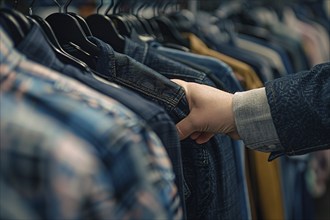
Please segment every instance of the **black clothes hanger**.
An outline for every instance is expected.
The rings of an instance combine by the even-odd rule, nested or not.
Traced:
[[[137,7],[138,4],[136,4],[140,2],[138,1],[136,1],[131,8],[130,13],[127,15],[131,16],[128,18],[131,19],[132,22],[135,29],[139,28],[141,30],[142,34],[142,35],[146,35],[151,36],[153,35],[152,30],[149,24],[144,20],[140,17],[139,16],[139,11],[145,6],[144,2]],[[136,10],[135,14],[134,11],[134,10]]]
[[[133,19],[132,12],[133,9],[137,3],[135,0],[130,6],[130,10],[127,12],[126,10],[125,12],[123,11],[119,13],[118,14],[115,9],[114,12],[116,12],[112,15],[109,16],[118,17],[125,23],[126,23],[129,28],[129,34],[131,34],[133,30],[134,29],[137,34],[141,35],[142,34],[146,34],[144,33],[145,31],[141,28],[141,24],[138,23],[134,17]],[[115,8],[117,8],[116,6]]]
[[[6,8],[0,8],[0,12],[4,13],[4,14],[9,16],[9,19],[10,20],[13,18],[18,25],[20,30],[22,31],[24,36],[28,33],[31,27],[30,23],[29,22],[25,16],[18,11],[16,10],[18,5],[18,0],[15,0],[12,9]],[[12,15],[10,16],[8,15]]]
[[[140,22],[133,14],[125,13],[120,15],[125,21],[126,22],[129,24],[130,28],[130,33],[131,33],[133,29],[140,35],[147,35],[147,33],[146,31]]]
[[[161,15],[156,16],[150,19],[149,23],[150,23],[152,27],[157,29],[157,31],[160,31],[162,38],[162,42],[161,39],[157,38],[161,43],[168,43],[175,44],[186,47],[186,48],[190,48],[190,45],[188,40],[183,38],[179,31],[177,29],[173,24],[171,21],[164,13],[166,11],[166,7],[168,4],[168,2],[165,2],[165,5],[163,14]],[[158,8],[162,7],[158,5]]]
[[[29,17],[31,23],[33,22],[34,24],[39,26],[44,37],[47,41],[50,46],[55,53],[56,57],[62,62],[66,64],[69,64],[83,71],[89,69],[87,65],[83,62],[72,56],[64,51],[60,45],[56,37],[49,24],[43,19],[39,16],[33,14],[33,10],[32,10],[35,0],[33,0],[30,5],[29,8],[29,12],[28,19]]]
[[[31,27],[31,25],[25,16],[19,12],[13,9],[4,8],[0,8],[0,12],[4,26],[7,30],[8,34],[12,37],[14,44],[17,45],[24,37],[29,31]],[[17,4],[17,1],[14,3]]]
[[[155,37],[155,34],[153,29],[148,21],[144,18],[137,16],[136,15],[136,19],[138,19],[138,20],[142,25],[144,28],[144,29],[149,36]]]
[[[149,37],[154,39],[155,37],[153,30],[148,21],[141,16],[139,16],[139,12],[145,7],[149,5],[147,3],[146,1],[142,1],[144,2],[137,7],[135,7],[138,4],[134,4],[134,7],[133,6],[131,10],[130,17],[128,17],[132,20],[134,29],[138,29],[141,30],[141,35],[145,35]],[[136,12],[134,14],[134,9],[136,8]]]
[[[68,12],[68,14],[70,14],[72,16],[77,20],[85,34],[87,35],[85,36],[93,36],[91,31],[85,19],[79,15],[76,15],[78,14],[72,12]]]
[[[157,39],[158,42],[164,42],[164,38],[161,31],[160,31],[159,27],[157,23],[154,19],[150,18],[149,19],[143,18],[141,19],[145,22],[143,23],[148,23],[148,27],[149,26],[153,36]],[[148,7],[152,9],[153,13],[153,17],[159,16],[157,15],[160,14],[156,12],[158,12],[157,8],[159,4],[159,1],[153,1],[151,2],[147,2],[146,8],[147,7]]]
[[[0,22],[1,26],[5,29],[6,32],[10,37],[12,39],[15,46],[20,42],[21,42],[24,37],[24,33],[19,24],[13,16],[4,12],[0,12]]]
[[[57,40],[54,33],[51,28],[50,26],[44,19],[37,15],[33,14],[33,7],[35,0],[33,0],[30,5],[29,8],[29,13],[28,18],[30,18],[30,21],[33,22],[39,26],[44,33],[48,41],[49,40],[51,44],[51,45],[64,52]]]
[[[124,51],[125,41],[124,37],[119,34],[112,21],[110,18],[104,15],[99,14],[99,10],[103,5],[103,0],[101,0],[101,2],[97,9],[97,13],[89,16],[85,19],[93,35],[107,43],[113,47],[115,51],[119,52],[123,52]],[[112,7],[113,1],[111,1],[111,3],[108,8],[107,11]]]
[[[2,9],[1,7],[0,12],[5,12],[3,13],[8,14],[12,16],[17,22],[21,30],[23,31],[24,35],[30,31],[31,25],[28,20],[24,15],[17,11],[13,9],[3,8]]]
[[[165,42],[176,44],[189,48],[190,48],[190,44],[188,40],[183,38],[177,29],[173,24],[170,19],[163,15],[153,18],[154,20],[157,24],[159,28],[160,33],[161,32]]]
[[[111,1],[112,3],[110,8],[109,6],[105,13],[105,15],[109,17],[113,22],[114,23],[116,28],[121,35],[129,37],[131,32],[131,27],[127,20],[119,14],[117,12],[118,7],[119,9],[120,1],[118,0],[117,1],[113,8],[113,12],[112,14],[108,14],[109,10],[112,8],[113,4],[113,0]]]
[[[138,17],[139,16],[132,14],[135,12],[133,12],[137,4],[136,2],[129,6],[130,10],[131,11],[125,12],[120,14],[121,18],[125,20],[125,21],[128,25],[130,29],[129,32],[130,30],[129,36],[132,40],[137,41],[143,42],[155,39],[155,38],[151,33],[150,35],[141,21]]]
[[[72,15],[68,14],[66,9],[72,0],[67,0],[64,6],[64,14],[59,6],[59,13],[54,13],[48,16],[46,20],[50,25],[55,35],[63,49],[70,54],[74,56],[80,60],[86,63],[90,68],[95,69],[96,65],[95,59],[98,55],[100,51],[97,46],[87,39],[87,37],[79,23]]]
[[[82,71],[88,70],[89,69],[87,65],[81,61],[67,53],[61,48],[55,37],[53,39],[52,36],[54,34],[49,34],[52,32],[48,32],[48,34],[46,34],[44,30],[45,26],[42,28],[39,23],[39,22],[35,20],[35,17],[31,17],[31,22],[35,23],[34,24],[39,26],[44,37],[54,52],[57,58],[62,62],[66,64],[70,64],[70,65],[74,66]],[[49,39],[52,38],[52,40]],[[54,44],[55,42],[55,46]]]
[[[160,30],[160,29],[157,22],[153,19],[145,19],[149,24],[154,35],[159,42],[163,42],[165,41],[161,31]],[[152,3],[152,5],[154,9],[153,12],[154,10],[154,17],[156,16],[156,12],[155,5],[157,3]]]

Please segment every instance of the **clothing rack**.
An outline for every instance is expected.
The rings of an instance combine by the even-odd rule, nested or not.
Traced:
[[[5,138],[0,147],[1,162],[0,171],[0,218],[29,216],[33,219],[92,219],[220,219],[298,219],[320,216],[310,208],[317,203],[313,199],[322,194],[314,179],[304,180],[316,171],[308,163],[318,159],[312,155],[293,158],[280,158],[268,163],[269,155],[246,148],[243,142],[232,140],[227,135],[217,134],[201,146],[191,139],[179,140],[175,124],[188,115],[190,110],[185,91],[170,80],[174,78],[210,86],[217,89],[233,93],[262,88],[269,81],[307,69],[329,58],[328,41],[330,32],[323,23],[325,17],[319,7],[309,7],[309,3],[283,5],[283,19],[279,19],[275,9],[248,1],[235,7],[227,7],[226,3],[231,1],[206,1],[127,0],[109,1],[67,1],[57,7],[53,0],[41,1],[4,1],[0,13],[0,25],[1,93],[0,106],[1,138]],[[44,6],[52,6],[50,13]]]

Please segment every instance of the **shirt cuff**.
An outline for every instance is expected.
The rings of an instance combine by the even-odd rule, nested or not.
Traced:
[[[267,99],[265,88],[261,88],[243,92],[236,92],[233,97],[233,109],[235,120],[236,125],[238,133],[246,146],[249,148],[265,152],[284,151],[280,143],[272,118],[269,105]]]

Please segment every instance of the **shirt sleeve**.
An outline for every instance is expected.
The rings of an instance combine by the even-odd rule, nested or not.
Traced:
[[[283,77],[265,83],[265,88],[267,99],[274,125],[281,143],[284,148],[284,153],[289,156],[306,154],[314,151],[321,150],[330,149],[330,66],[330,62],[326,62],[315,66],[309,70],[287,75]]]
[[[249,148],[265,152],[270,152],[279,151],[283,150],[277,133],[274,125],[269,105],[267,99],[265,88],[261,88],[242,92],[236,92],[233,97],[233,108],[236,126],[239,134],[243,141],[245,145]]]

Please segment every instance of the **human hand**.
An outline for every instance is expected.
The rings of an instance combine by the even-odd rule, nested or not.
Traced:
[[[222,91],[212,87],[195,83],[186,82],[181,80],[175,79],[171,80],[184,88],[189,105],[190,110],[190,114],[176,125],[179,135],[181,140],[190,136],[195,141],[200,144],[207,142],[216,133],[223,133],[228,135],[234,139],[240,139],[238,134],[236,128],[232,106],[232,100],[233,94]]]

